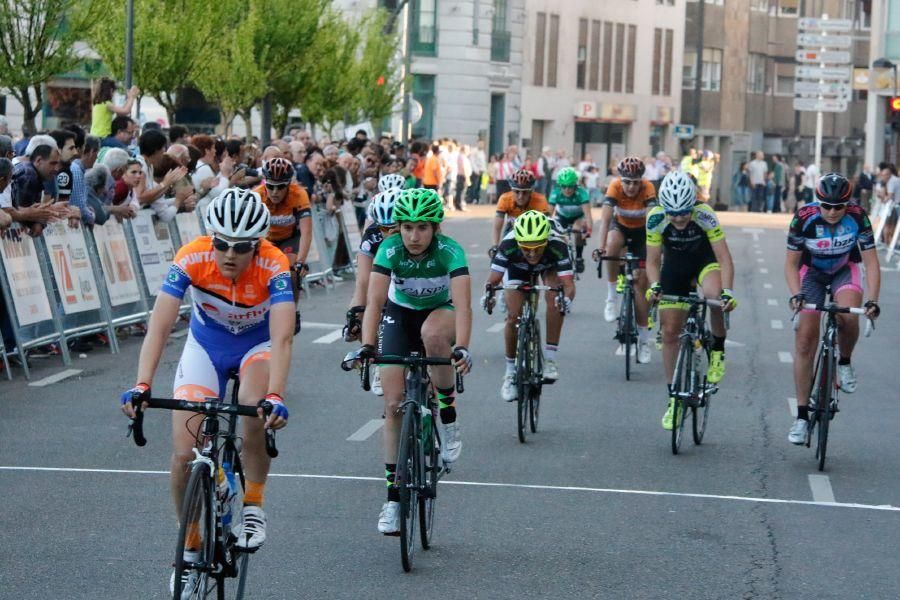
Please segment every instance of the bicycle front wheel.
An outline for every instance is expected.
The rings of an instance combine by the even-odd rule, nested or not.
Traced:
[[[685,417],[687,406],[686,397],[691,391],[691,384],[693,352],[691,341],[687,339],[681,346],[675,367],[672,394],[674,401],[671,435],[671,449],[673,454],[678,454],[682,442]]]
[[[409,405],[405,411],[401,429],[395,485],[399,487],[400,505],[400,524],[401,558],[404,571],[409,572],[412,567],[415,544],[415,531],[417,519],[420,474],[418,430],[418,423],[416,411]]]
[[[525,443],[528,427],[529,395],[531,367],[531,361],[528,342],[529,335],[528,328],[524,323],[520,321],[517,337],[516,370],[517,405],[517,432],[520,443]]]
[[[708,390],[708,385],[705,374],[701,377],[698,373],[698,381],[700,381],[700,389],[698,392],[698,404],[693,407],[692,412],[692,426],[693,440],[696,446],[702,443],[708,420],[708,416],[712,395]],[[695,369],[700,369],[699,359],[695,365]]]
[[[222,597],[224,590],[221,586],[221,581],[212,575],[215,565],[215,522],[216,518],[214,493],[209,465],[202,463],[198,463],[193,466],[186,489],[182,505],[182,516],[176,549],[174,589],[173,598],[179,600],[183,598],[200,599]],[[192,554],[195,560],[187,562],[184,555],[186,551]]]
[[[832,406],[834,389],[835,366],[833,357],[829,352],[828,356],[824,357],[820,366],[816,392],[817,398],[816,408],[814,412],[818,425],[818,434],[816,456],[818,463],[818,470],[823,471],[825,465],[827,450],[830,421],[833,417]]]
[[[633,345],[632,341],[636,335],[636,327],[634,313],[634,304],[632,300],[632,294],[629,286],[624,294],[622,310],[622,328],[625,347],[625,368],[626,380],[630,380],[631,372],[631,361]]]
[[[528,399],[529,405],[528,409],[530,429],[532,433],[537,433],[540,410],[540,403],[542,388],[542,377],[543,369],[542,350],[539,321],[535,321],[534,330],[532,337],[533,342],[531,355],[535,358],[531,363],[533,367],[532,370],[535,374],[533,378],[534,382],[530,387]]]

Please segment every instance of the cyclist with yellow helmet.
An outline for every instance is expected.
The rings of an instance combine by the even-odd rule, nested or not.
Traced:
[[[590,196],[586,189],[578,185],[579,179],[577,171],[570,167],[565,167],[556,174],[556,186],[551,194],[549,201],[554,210],[553,216],[563,228],[572,228],[574,233],[576,254],[574,258],[576,272],[580,273],[584,271],[583,249],[585,244],[585,238],[592,234],[593,222],[591,211]]]
[[[532,210],[524,213],[515,220],[513,230],[503,239],[493,259],[485,287],[500,285],[503,280],[512,285],[529,282],[532,274],[540,274],[544,284],[551,287],[564,286],[564,307],[557,307],[555,292],[546,292],[547,305],[545,358],[543,375],[546,379],[555,380],[559,377],[556,357],[564,318],[563,313],[568,313],[575,295],[574,271],[567,244],[559,238],[551,237],[551,226],[549,218],[541,212]],[[507,311],[504,337],[506,368],[501,389],[501,397],[507,401],[515,401],[517,394],[515,375],[516,343],[516,323],[521,312],[525,295],[522,291],[506,290]],[[482,305],[485,310],[493,307],[494,297],[486,293],[482,298]]]

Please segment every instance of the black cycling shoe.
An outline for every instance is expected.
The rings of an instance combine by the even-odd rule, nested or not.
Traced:
[[[575,269],[577,273],[583,273],[585,269],[585,266],[584,259],[580,257],[579,256],[576,260],[575,265]]]

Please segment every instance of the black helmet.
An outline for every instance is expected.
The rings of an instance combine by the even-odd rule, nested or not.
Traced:
[[[815,194],[817,199],[822,202],[833,204],[844,204],[850,201],[852,193],[852,186],[848,180],[843,176],[837,173],[827,173],[821,177],[816,187]]]

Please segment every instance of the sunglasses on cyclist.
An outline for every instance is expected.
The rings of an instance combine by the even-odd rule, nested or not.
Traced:
[[[689,215],[692,211],[692,209],[685,209],[687,210],[675,211],[666,211],[665,214],[669,217],[676,217],[676,218],[685,216]]]
[[[536,251],[542,249],[547,246],[546,242],[536,244],[525,244],[519,243],[518,245],[521,250],[526,251]]]
[[[822,210],[837,211],[845,209],[848,205],[846,203],[840,204],[836,204],[820,202],[820,206]]]
[[[258,241],[242,241],[232,242],[217,237],[213,237],[213,245],[215,249],[224,253],[231,249],[237,254],[245,254],[254,250],[258,243]]]
[[[641,181],[640,179],[628,179],[622,178],[621,181],[623,185],[638,185],[642,182]]]
[[[576,185],[573,185],[569,186],[559,186],[564,190],[574,190],[578,187]]]
[[[277,183],[279,184],[266,183],[265,186],[267,190],[275,191],[284,189],[288,187],[289,183]]]

